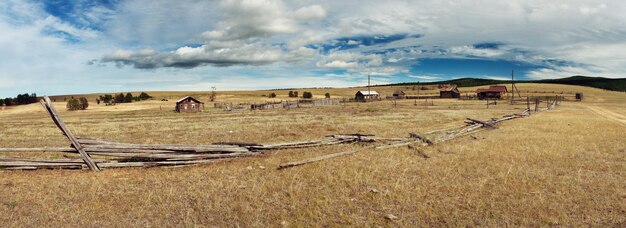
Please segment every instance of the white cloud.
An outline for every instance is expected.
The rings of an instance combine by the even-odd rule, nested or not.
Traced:
[[[475,58],[516,61],[544,67],[528,73],[530,78],[551,78],[579,75],[618,77],[626,77],[626,13],[626,2],[618,0],[601,1],[576,0],[450,1],[428,0],[413,1],[395,0],[381,1],[241,0],[207,1],[133,0],[121,1],[114,8],[98,7],[72,9],[77,21],[68,21],[45,12],[42,2],[8,0],[0,2],[0,69],[0,91],[7,96],[33,90],[49,93],[89,92],[115,89],[142,88],[166,88],[160,84],[176,74],[173,87],[188,79],[210,84],[222,78],[202,75],[223,75],[240,77],[254,83],[258,77],[275,78],[261,73],[283,71],[289,75],[306,75],[310,77],[332,71],[346,77],[336,82],[342,85],[356,83],[353,78],[368,74],[385,76],[402,75],[424,80],[438,75],[411,75],[410,68],[424,58]],[[418,34],[422,36],[371,45],[353,37],[396,34]],[[341,37],[351,37],[344,42],[351,48],[313,49],[311,44],[327,43]],[[101,59],[151,70],[85,64],[90,60]],[[272,81],[277,88],[306,76],[285,77]],[[495,42],[501,44],[493,48],[476,48],[474,43]],[[129,77],[139,84],[119,83]],[[81,42],[70,42],[65,35],[77,38]],[[244,69],[246,73],[236,74]]]
[[[408,75],[408,77],[413,78],[420,79],[428,81],[430,81],[438,80],[443,79],[439,76],[425,75],[424,75]]]

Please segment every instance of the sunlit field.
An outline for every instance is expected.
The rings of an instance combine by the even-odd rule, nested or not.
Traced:
[[[364,147],[360,144],[340,145],[275,151],[258,157],[242,158],[220,163],[182,167],[141,169],[137,168],[109,169],[97,173],[86,170],[52,170],[18,171],[0,170],[0,226],[216,226],[220,227],[317,226],[600,226],[623,227],[626,223],[626,94],[576,86],[537,84],[517,84],[522,96],[535,96],[524,91],[551,91],[540,96],[565,95],[568,99],[555,109],[499,124],[499,129],[487,130],[425,148],[430,157],[426,159],[406,147],[367,151],[288,169],[277,170],[278,164]],[[267,143],[316,139],[339,133],[365,133],[383,137],[406,137],[409,132],[422,133],[463,126],[466,118],[486,119],[525,111],[526,104],[511,105],[503,99],[496,105],[487,106],[486,101],[446,99],[384,101],[301,108],[228,112],[214,107],[209,100],[210,92],[147,92],[153,96],[152,100],[108,106],[96,104],[95,98],[101,94],[84,95],[90,100],[89,109],[82,111],[65,111],[64,96],[51,97],[61,116],[74,134],[85,137],[132,143],[200,145],[223,141]],[[0,148],[69,146],[69,142],[55,126],[40,104],[8,107],[0,111]],[[272,91],[217,91],[217,102],[234,104],[289,100],[288,90]],[[205,102],[205,111],[198,113],[177,113],[173,111],[176,100],[189,94]],[[355,92],[366,88],[300,90],[312,92],[317,99],[329,92],[333,98],[352,98]],[[372,87],[386,97],[399,89],[411,95],[418,93],[410,86]],[[64,154],[47,152],[43,153],[5,153],[0,156],[62,158]],[[419,90],[420,95],[437,95],[438,89]],[[573,92],[585,93],[581,103],[573,100]],[[463,95],[479,87],[460,88]],[[266,96],[276,92],[276,99]]]

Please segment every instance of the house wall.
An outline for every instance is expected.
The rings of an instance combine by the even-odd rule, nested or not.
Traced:
[[[203,109],[203,105],[204,104],[195,102],[192,99],[191,101],[187,100],[188,101],[185,101],[178,103],[177,110],[179,112],[197,112],[202,110]]]
[[[460,93],[457,93],[453,91],[440,91],[440,98],[458,98],[460,97]]]

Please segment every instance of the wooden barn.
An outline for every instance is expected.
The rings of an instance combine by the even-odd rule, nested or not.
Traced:
[[[508,91],[506,87],[507,86],[491,86],[487,89],[478,89],[476,92],[479,99],[502,99],[506,97]]]
[[[355,100],[360,101],[372,100],[380,98],[379,97],[379,93],[375,91],[358,91],[355,95]]]
[[[195,112],[202,111],[204,108],[204,103],[192,97],[188,96],[186,96],[176,102],[176,106],[175,111],[178,112]]]
[[[406,97],[405,91],[404,93],[402,90],[397,90],[392,94],[393,98],[400,99],[405,99]]]
[[[449,86],[448,86],[441,88],[440,93],[440,98],[460,98],[460,93],[457,87],[457,85],[451,85]]]

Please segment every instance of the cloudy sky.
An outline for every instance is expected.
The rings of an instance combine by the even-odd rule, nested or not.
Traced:
[[[102,0],[98,1],[78,0],[1,0],[0,8],[0,97],[14,96],[18,93],[57,94],[157,90],[209,90],[213,85],[220,90],[308,87],[340,87],[366,84],[369,73],[375,83],[442,80],[461,77],[508,78],[513,68],[520,79],[541,79],[583,75],[618,78],[626,75],[626,1],[538,0],[483,1],[479,0],[388,0],[382,1],[354,0],[330,1],[288,0]]]

